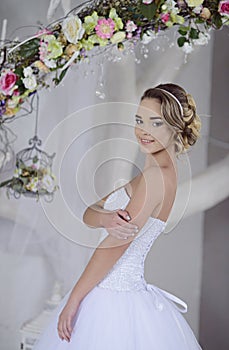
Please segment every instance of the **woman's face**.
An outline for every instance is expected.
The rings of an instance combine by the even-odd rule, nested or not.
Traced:
[[[161,104],[159,100],[154,98],[145,98],[140,102],[135,119],[135,135],[140,145],[142,151],[146,153],[154,153],[164,149],[168,147],[171,143],[173,139],[174,132],[172,128],[166,124],[162,117],[161,110]]]

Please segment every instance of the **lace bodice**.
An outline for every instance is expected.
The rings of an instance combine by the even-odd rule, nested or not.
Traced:
[[[157,218],[149,217],[149,218],[138,234],[123,254],[104,278],[100,282],[98,285],[100,287],[123,291],[126,290],[140,290],[146,288],[146,282],[144,278],[144,262],[148,252],[157,238],[163,231],[167,223]],[[111,194],[105,201],[104,208],[108,210],[125,209],[130,199],[124,187],[121,187]]]

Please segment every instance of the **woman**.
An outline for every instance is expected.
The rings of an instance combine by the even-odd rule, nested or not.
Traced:
[[[145,91],[141,99],[136,116],[135,135],[141,149],[145,154],[145,165],[143,171],[124,186],[116,190],[95,204],[86,209],[83,219],[85,224],[92,227],[103,227],[108,234],[95,251],[81,276],[72,290],[68,292],[54,313],[51,321],[34,348],[36,350],[43,349],[108,350],[172,350],[201,349],[190,327],[181,313],[187,312],[187,305],[179,298],[151,284],[146,283],[144,276],[144,261],[148,251],[156,239],[163,231],[174,202],[177,186],[177,157],[197,141],[201,124],[200,119],[196,113],[196,105],[191,95],[186,93],[184,89],[176,84],[169,83],[159,85]]]

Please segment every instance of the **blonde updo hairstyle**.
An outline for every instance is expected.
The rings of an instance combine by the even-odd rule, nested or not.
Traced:
[[[177,156],[182,153],[185,153],[189,148],[195,144],[197,140],[200,136],[201,122],[200,118],[196,112],[196,105],[194,100],[191,94],[186,93],[184,89],[178,85],[171,83],[167,83],[165,84],[160,84],[153,88],[147,89],[141,97],[141,101],[146,98],[154,98],[159,100],[161,104],[161,112],[163,117],[167,124],[173,128],[175,133],[174,135],[175,147],[175,151]],[[166,93],[166,91],[174,95],[179,101],[183,109],[183,116],[180,108],[178,103],[173,97]]]

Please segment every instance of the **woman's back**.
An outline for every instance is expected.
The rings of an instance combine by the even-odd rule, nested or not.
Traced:
[[[147,188],[150,192],[151,188],[155,189],[161,193],[161,199],[160,203],[156,205],[152,212],[151,216],[159,219],[166,222],[172,208],[175,199],[177,187],[177,178],[176,171],[173,167],[166,169],[160,169],[156,167],[151,169],[152,171],[152,185],[150,182],[147,186]],[[126,192],[130,199],[133,196],[142,177],[144,177],[144,171],[136,176],[124,186]],[[157,181],[158,178],[161,178],[161,180]],[[155,175],[159,172],[159,176]],[[154,196],[158,198],[158,194]],[[105,200],[108,196],[104,198]]]

